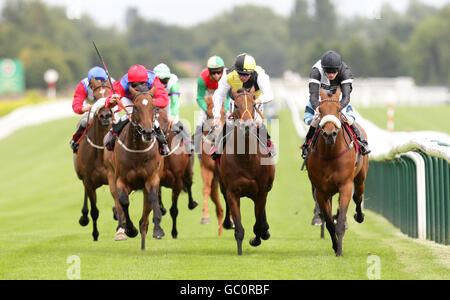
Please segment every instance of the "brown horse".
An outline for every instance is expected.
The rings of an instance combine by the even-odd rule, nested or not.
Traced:
[[[342,242],[345,231],[346,216],[349,203],[352,196],[352,186],[354,185],[353,199],[356,205],[356,212],[354,216],[355,220],[359,223],[363,223],[364,217],[361,205],[363,200],[364,184],[367,174],[369,166],[368,155],[363,156],[356,152],[355,142],[350,136],[344,126],[347,126],[341,120],[341,109],[339,99],[340,92],[332,94],[321,89],[320,93],[322,101],[320,102],[319,109],[321,121],[319,127],[321,137],[318,138],[316,144],[312,146],[311,154],[308,158],[307,165],[308,174],[313,187],[315,198],[319,205],[321,210],[322,216],[325,220],[327,229],[331,236],[333,248],[337,256],[342,256]],[[339,207],[337,215],[337,223],[335,224],[332,212],[332,196],[339,192]],[[359,127],[362,133],[366,135],[362,128]]]
[[[220,202],[219,189],[219,178],[218,173],[216,170],[215,161],[208,155],[209,151],[212,146],[210,141],[206,138],[205,138],[209,131],[209,128],[203,124],[203,130],[201,143],[201,151],[200,158],[201,172],[203,184],[203,204],[201,224],[206,224],[210,223],[208,200],[210,197],[215,205],[218,224],[218,235],[222,237],[223,229],[223,225],[222,223],[224,215],[222,206]],[[207,120],[212,120],[213,118],[212,110],[214,105],[212,100],[212,96],[210,93],[205,99],[207,106],[206,116],[207,114]],[[225,110],[222,106],[221,112],[222,126],[225,122]],[[226,228],[231,228],[231,225]]]
[[[126,236],[135,237],[138,233],[129,216],[129,194],[135,190],[143,190],[143,209],[142,216],[139,222],[141,237],[141,249],[145,251],[145,244],[149,221],[149,215],[152,209],[154,226],[153,237],[159,239],[164,236],[164,230],[160,227],[161,213],[158,201],[160,156],[153,126],[156,118],[156,111],[151,92],[139,92],[130,87],[130,91],[133,97],[133,113],[127,113],[130,122],[126,124],[119,137],[114,152],[106,151],[104,157],[108,172],[108,180],[111,193],[114,199],[118,220],[118,225],[115,240],[125,240]]]
[[[271,190],[275,175],[275,166],[267,151],[259,144],[267,143],[261,141],[257,133],[258,125],[254,120],[255,114],[255,104],[253,93],[241,89],[236,92],[233,91],[234,105],[234,110],[230,117],[235,120],[232,129],[234,134],[227,140],[227,144],[222,155],[218,166],[221,190],[227,202],[227,214],[229,209],[233,219],[235,227],[235,238],[237,242],[238,255],[242,255],[242,243],[244,236],[244,229],[241,222],[240,203],[240,197],[248,197],[253,200],[255,207],[255,216],[256,220],[253,230],[256,236],[250,240],[250,245],[255,247],[261,244],[261,239],[266,240],[270,237],[265,208],[268,192]],[[268,160],[273,163],[262,163]]]
[[[97,227],[97,221],[99,213],[96,203],[97,201],[96,189],[103,185],[108,184],[107,175],[107,171],[103,161],[103,138],[111,126],[112,122],[112,111],[108,108],[102,107],[93,117],[92,119],[88,119],[88,124],[86,129],[80,139],[78,151],[74,155],[74,162],[75,170],[79,179],[83,182],[84,188],[84,198],[82,211],[82,215],[79,220],[80,225],[85,226],[89,223],[89,219],[88,215],[89,211],[87,201],[89,197],[91,207],[91,217],[93,221],[93,231],[92,233],[94,241],[98,240],[99,233]],[[109,92],[110,87],[100,80],[92,79],[90,83],[93,91],[95,100],[102,98]],[[89,110],[88,114],[92,113]]]
[[[165,111],[161,111],[159,114],[158,121],[164,133],[166,134],[169,146],[171,150],[169,155],[163,157],[159,174],[160,178],[159,197],[160,206],[163,214],[166,214],[161,199],[161,186],[172,189],[172,205],[170,209],[170,213],[172,218],[173,224],[171,233],[173,238],[177,238],[178,232],[176,226],[176,221],[178,214],[178,210],[177,206],[179,194],[183,190],[187,192],[189,198],[188,207],[191,211],[199,204],[193,200],[191,188],[193,181],[193,166],[194,158],[192,154],[188,154],[186,148],[185,144],[180,136],[177,136],[178,127],[169,126],[167,116]]]

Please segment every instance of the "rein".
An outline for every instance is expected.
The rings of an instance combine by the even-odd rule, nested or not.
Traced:
[[[245,103],[245,110],[242,114],[240,118],[240,119],[244,119],[243,118],[246,113],[248,113],[252,119],[254,119],[254,118],[251,113],[248,109],[248,102],[247,97],[248,95],[253,97],[254,96],[250,93],[246,92],[241,92],[243,93],[238,94],[238,96],[244,95]],[[253,107],[260,116],[263,121],[264,119],[264,118],[261,112],[257,106],[257,104],[253,104]],[[232,119],[233,118],[233,114],[231,114],[228,119]]]

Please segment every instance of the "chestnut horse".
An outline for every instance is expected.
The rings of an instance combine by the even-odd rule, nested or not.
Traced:
[[[307,165],[308,174],[313,187],[315,199],[318,203],[328,231],[332,240],[332,246],[337,256],[342,256],[342,243],[345,232],[346,217],[347,211],[352,194],[352,186],[354,185],[353,199],[356,205],[355,220],[361,224],[365,218],[361,208],[365,186],[364,184],[369,166],[368,155],[363,156],[358,153],[355,146],[355,141],[351,138],[346,129],[341,127],[347,126],[341,120],[341,110],[338,92],[333,95],[321,89],[321,101],[319,107],[320,119],[319,128],[321,137],[318,138],[316,144],[312,146],[311,154],[308,158]],[[336,225],[332,212],[332,196],[339,192],[339,206]],[[359,127],[362,133],[367,134]]]
[[[210,141],[206,137],[210,129],[205,122],[203,125],[201,144],[200,162],[203,185],[202,194],[203,192],[203,204],[201,224],[210,224],[208,201],[210,197],[215,205],[218,224],[218,235],[222,237],[224,224],[223,226],[222,222],[224,215],[222,206],[220,202],[219,189],[219,178],[216,169],[215,162],[208,153],[212,145]],[[205,99],[207,106],[206,116],[208,121],[213,119],[212,110],[214,106],[211,93]],[[222,126],[225,122],[225,110],[222,106],[221,113]],[[226,229],[231,229],[233,226],[225,224]]]
[[[149,215],[152,209],[154,226],[153,237],[159,239],[164,236],[164,232],[160,225],[161,217],[161,212],[158,201],[160,156],[153,126],[157,116],[152,94],[148,92],[138,92],[130,86],[130,91],[133,97],[133,110],[131,114],[127,112],[130,122],[126,124],[119,136],[113,152],[105,151],[104,159],[108,170],[108,180],[111,193],[115,201],[115,206],[119,224],[116,233],[115,240],[125,240],[126,236],[135,237],[138,233],[129,216],[129,194],[135,190],[143,190],[143,209],[142,216],[139,222],[141,237],[141,249],[145,251],[145,245],[149,222]]]
[[[79,220],[80,225],[85,226],[89,223],[89,219],[88,215],[89,211],[87,201],[89,197],[91,207],[91,217],[93,221],[93,230],[92,234],[94,241],[98,240],[99,233],[97,227],[97,220],[99,215],[99,211],[96,204],[97,200],[96,189],[103,185],[108,184],[107,175],[107,171],[103,161],[103,138],[111,126],[113,115],[111,109],[103,107],[96,113],[91,115],[91,111],[87,112],[92,118],[88,118],[87,127],[79,141],[79,149],[74,155],[74,162],[75,170],[79,179],[83,182],[84,188],[84,198],[82,211],[82,215]],[[90,83],[93,91],[95,101],[106,96],[111,87],[100,80],[92,79]]]
[[[230,209],[235,227],[235,238],[237,242],[237,249],[238,255],[242,255],[242,243],[244,236],[244,229],[241,222],[240,201],[240,197],[248,197],[253,200],[255,207],[254,213],[256,221],[254,225],[253,230],[256,236],[250,240],[250,245],[255,247],[261,245],[261,239],[266,240],[270,237],[269,228],[266,217],[266,202],[268,193],[272,187],[275,175],[275,168],[273,160],[269,156],[268,151],[260,145],[267,143],[261,141],[257,133],[259,127],[255,120],[255,103],[253,93],[240,88],[237,92],[232,91],[234,100],[234,110],[230,117],[234,122],[232,129],[234,134],[227,141],[218,166],[221,191],[225,198],[227,203],[227,216]],[[269,161],[272,163],[265,163]]]
[[[189,200],[188,207],[191,211],[193,209],[199,204],[193,200],[191,188],[193,183],[193,168],[194,158],[192,154],[188,154],[186,150],[185,143],[180,136],[177,136],[177,131],[182,129],[169,126],[168,119],[165,111],[162,110],[159,114],[158,121],[162,130],[165,134],[171,151],[168,155],[163,157],[159,174],[160,178],[159,195],[159,202],[163,214],[166,214],[161,199],[161,186],[172,189],[172,205],[170,209],[170,213],[173,222],[171,234],[173,238],[177,238],[178,232],[176,226],[176,221],[178,214],[178,210],[177,206],[179,194],[180,194],[182,190],[187,191]]]

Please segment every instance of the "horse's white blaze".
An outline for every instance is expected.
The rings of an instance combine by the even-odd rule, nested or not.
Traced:
[[[319,124],[320,127],[322,127],[328,122],[332,122],[339,130],[341,127],[341,123],[339,119],[336,116],[332,115],[325,115],[321,120]]]
[[[142,103],[144,106],[148,105],[148,100],[146,99],[145,98],[142,102]]]

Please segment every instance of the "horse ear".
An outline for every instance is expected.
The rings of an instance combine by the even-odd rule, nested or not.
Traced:
[[[320,90],[320,98],[323,100],[329,99],[329,97],[326,91],[322,88]]]
[[[253,94],[255,93],[255,86],[252,86],[249,91],[252,95]]]
[[[336,100],[339,100],[340,98],[341,92],[341,88],[339,87],[337,87],[336,91],[332,98]]]

